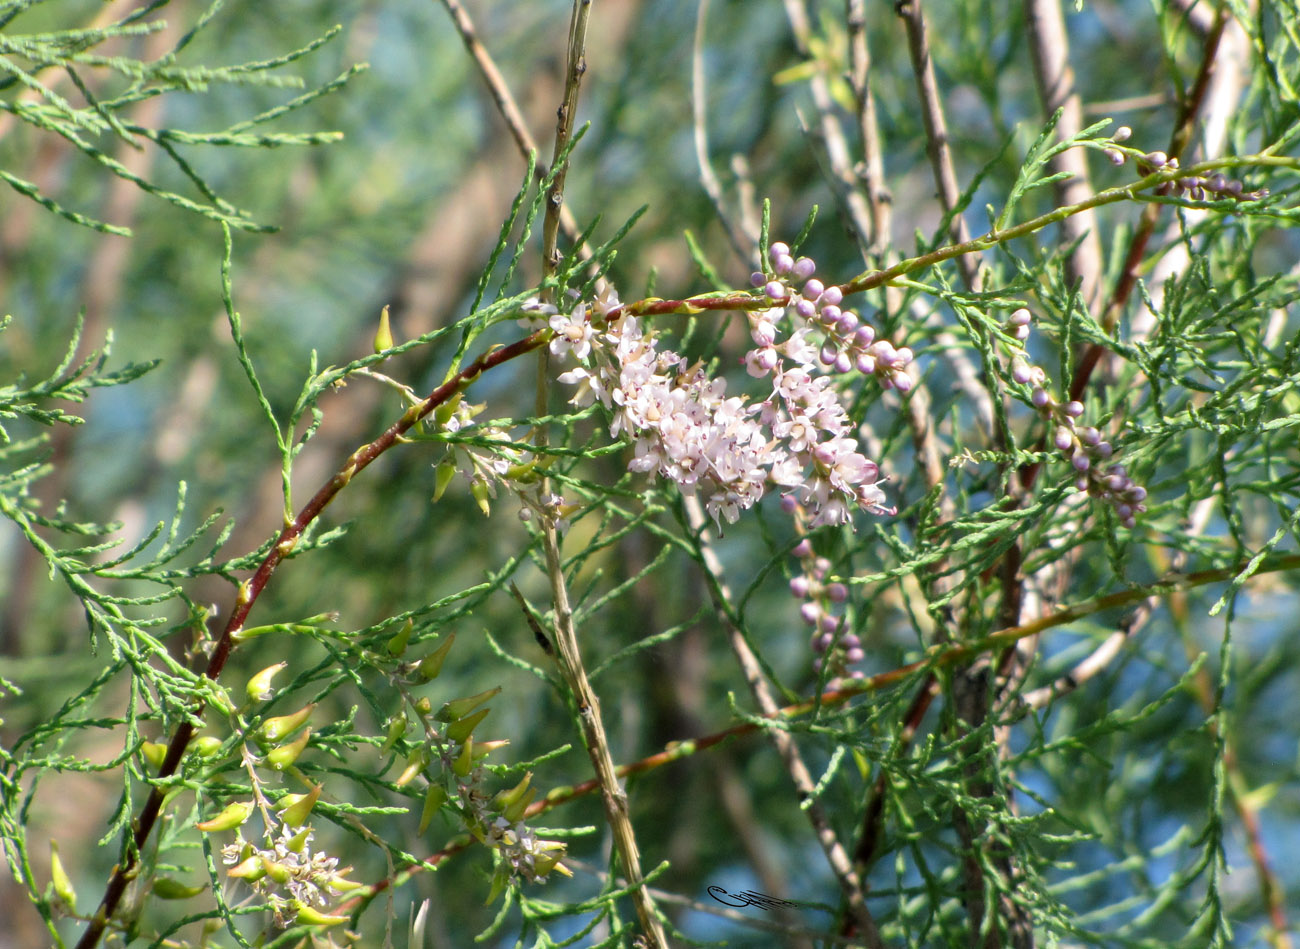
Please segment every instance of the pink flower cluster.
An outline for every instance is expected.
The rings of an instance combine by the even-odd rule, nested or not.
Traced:
[[[771,482],[783,490],[785,509],[806,508],[811,526],[848,524],[855,509],[879,514],[894,513],[878,484],[878,466],[859,452],[852,423],[823,369],[827,364],[807,340],[810,328],[803,325],[779,343],[777,323],[785,311],[778,309],[749,314],[755,348],[744,359],[751,376],[771,379],[771,388],[761,400],[727,394],[727,380],[710,377],[701,364],[688,365],[680,354],[657,347],[655,336],[618,305],[616,296],[595,302],[592,315],[605,320],[603,327],[589,333],[588,307],[581,303],[572,313],[551,315],[552,353],[570,353],[584,364],[559,375],[560,381],[578,386],[573,403],[586,406],[598,399],[613,413],[612,434],[626,433],[635,443],[630,470],[659,473],[688,493],[699,493],[715,522],[735,523],[741,511],[755,505]],[[784,245],[773,246],[774,259]]]
[[[813,662],[814,671],[820,672],[825,665],[834,676],[828,683],[832,689],[842,684],[840,677],[847,671],[847,666],[862,662],[865,656],[860,638],[846,628],[846,617],[833,612],[847,601],[850,592],[843,583],[826,581],[832,564],[827,558],[815,556],[810,540],[804,537],[791,552],[802,561],[803,573],[792,578],[789,585],[790,593],[800,602],[800,617],[812,629],[811,646],[817,657]],[[853,669],[849,678],[864,678],[865,672]]]
[[[1123,465],[1109,464],[1115,451],[1095,427],[1079,425],[1077,421],[1084,413],[1084,406],[1078,401],[1058,402],[1046,391],[1046,373],[1042,368],[1031,364],[1022,349],[1011,360],[1010,374],[1014,381],[1030,387],[1030,402],[1053,428],[1053,444],[1070,463],[1076,473],[1075,488],[1111,505],[1124,526],[1131,529],[1136,525],[1136,515],[1146,511],[1146,489],[1132,480]],[[1032,319],[1030,311],[1022,307],[1011,313],[1004,327],[1021,345],[1029,338]]]

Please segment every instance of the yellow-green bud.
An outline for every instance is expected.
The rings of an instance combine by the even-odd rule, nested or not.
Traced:
[[[425,832],[434,815],[448,799],[447,790],[440,784],[431,784],[426,793],[423,806],[421,818],[417,833],[421,835]]]
[[[471,494],[480,509],[485,516],[490,515],[490,489],[486,482],[479,480],[475,480],[471,482]]]
[[[461,719],[471,711],[500,693],[502,687],[498,686],[475,695],[455,700],[445,703],[439,711],[436,717],[440,722],[453,722]]]
[[[394,347],[394,340],[390,323],[390,307],[386,304],[381,311],[379,327],[373,340],[374,350],[377,354]]]
[[[432,701],[427,697],[422,697],[413,704],[414,709],[420,716],[428,716],[432,711]]]
[[[294,763],[306,748],[312,735],[312,730],[309,726],[299,738],[292,742],[273,749],[267,753],[266,760],[274,770],[282,771]]]
[[[164,763],[167,751],[167,744],[146,741],[142,743],[140,750],[142,755],[146,761],[155,771],[159,771]]]
[[[461,777],[467,777],[473,769],[473,763],[474,759],[473,750],[474,744],[472,736],[465,739],[460,753],[453,763],[452,769],[455,774]]]
[[[267,875],[265,863],[261,856],[255,854],[247,858],[227,871],[228,876],[241,879],[251,883],[261,879]]]
[[[158,877],[153,880],[151,886],[153,893],[161,899],[170,900],[178,900],[191,898],[205,892],[207,888],[206,884],[187,885],[173,878],[167,877]]]
[[[215,754],[219,751],[223,744],[222,740],[215,736],[207,735],[195,738],[190,745],[190,749],[195,754],[201,757],[209,757]]]
[[[444,427],[456,413],[463,398],[463,392],[458,391],[434,410],[433,417],[435,423],[438,428]]]
[[[399,631],[388,641],[386,648],[390,656],[401,657],[405,652],[414,628],[413,619],[408,618]]]
[[[380,748],[381,755],[387,753],[403,735],[407,727],[407,719],[403,713],[390,718],[387,724],[386,740]]]
[[[296,921],[302,925],[323,926],[333,926],[347,922],[349,917],[324,914],[307,905],[299,905],[296,914]]]
[[[544,852],[535,853],[533,867],[534,873],[540,877],[545,876],[553,870],[559,872],[568,877],[573,877],[572,872],[560,862],[565,853],[566,847],[564,843],[556,841],[538,841],[538,849]]]
[[[432,499],[435,503],[441,499],[446,489],[454,478],[457,468],[452,460],[444,460],[435,467],[435,487]]]
[[[315,703],[309,703],[297,712],[287,715],[270,718],[263,722],[258,730],[258,734],[264,741],[272,743],[277,742],[291,734],[304,724],[308,719],[315,707]]]
[[[507,739],[480,741],[475,746],[473,756],[476,761],[485,757],[492,752],[506,746],[511,742]]]
[[[295,853],[301,853],[306,845],[309,836],[312,832],[312,828],[304,826],[289,840],[286,846],[289,851]]]
[[[531,783],[532,771],[526,773],[520,782],[511,789],[498,792],[493,799],[493,807],[503,811],[510,806],[518,802],[526,793]]]
[[[263,860],[267,876],[274,882],[278,884],[284,884],[288,882],[291,877],[292,873],[291,869],[284,864],[273,861]]]
[[[490,708],[483,708],[447,726],[446,734],[449,739],[456,742],[462,742],[471,736],[473,731],[490,712]]]
[[[417,666],[414,675],[419,682],[428,682],[435,678],[439,675],[445,659],[455,639],[455,633],[451,632],[447,637],[435,650],[421,660]]]
[[[365,884],[355,881],[346,879],[344,875],[352,871],[352,867],[347,867],[338,871],[326,881],[326,885],[331,889],[337,892],[348,892],[365,886]]]
[[[219,832],[233,829],[243,824],[251,814],[254,808],[254,803],[250,801],[231,803],[215,816],[209,820],[197,823],[195,827],[205,832]]]
[[[428,765],[430,759],[427,749],[420,747],[408,758],[406,767],[395,783],[398,788],[406,785]]]
[[[273,694],[271,686],[272,680],[277,673],[289,665],[285,660],[265,668],[253,675],[248,681],[246,687],[246,694],[250,700],[258,702],[265,701],[271,698]]]
[[[305,823],[321,793],[321,786],[317,785],[307,794],[288,794],[278,803],[277,808],[286,824],[292,827],[298,827]]]
[[[57,842],[52,839],[50,843],[51,853],[51,884],[55,893],[72,914],[76,912],[76,894],[75,889],[63,866],[58,850]]]

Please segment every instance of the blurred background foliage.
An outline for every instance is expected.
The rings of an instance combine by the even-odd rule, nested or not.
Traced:
[[[280,70],[313,90],[367,63],[343,88],[274,123],[276,133],[342,132],[334,144],[250,149],[197,144],[182,153],[217,193],[274,233],[235,232],[232,285],[251,353],[277,415],[292,407],[314,351],[325,366],[369,353],[380,307],[391,305],[399,341],[461,319],[525,167],[439,3],[230,0],[179,54],[181,66],[273,59],[341,26],[333,40]],[[1280,884],[1295,893],[1298,821],[1295,590],[1275,576],[1236,599],[1231,650],[1220,651],[1229,618],[1206,618],[1223,586],[1172,597],[1108,670],[1012,736],[1020,803],[1040,845],[1032,866],[1080,942],[1183,944],[1216,887],[1239,946],[1269,942],[1266,911],[1240,828],[1217,800],[1215,728],[1231,729],[1245,793],[1255,795]],[[64,503],[71,519],[115,522],[128,544],[171,515],[184,480],[188,528],[220,510],[235,526],[222,554],[244,555],[280,529],[279,456],[232,349],[221,301],[219,227],[108,175],[61,139],[0,115],[0,167],[35,183],[63,206],[133,231],[131,238],[103,235],[52,216],[13,190],[0,191],[0,306],[15,319],[0,339],[0,379],[37,378],[55,366],[84,310],[83,352],[114,336],[112,362],[159,360],[158,368],[128,386],[100,390],[76,410],[88,423],[52,431],[54,470],[31,489],[47,513]],[[751,264],[733,254],[699,183],[690,103],[696,4],[678,0],[604,0],[595,5],[580,119],[592,124],[574,156],[565,199],[602,240],[644,204],[649,210],[623,242],[611,275],[625,300],[710,290],[688,255],[683,232],[695,234],[724,280],[745,287]],[[258,623],[337,611],[339,629],[359,629],[479,584],[531,543],[507,497],[486,521],[461,483],[431,505],[434,449],[416,444],[383,457],[328,508],[324,526],[347,525],[344,537],[281,568],[256,608]],[[773,203],[773,236],[790,239],[816,204],[823,210],[805,248],[826,275],[846,281],[866,265],[839,220],[809,124],[808,71],[844,69],[842,3],[813,4],[813,55],[798,52],[781,3],[750,0],[712,6],[703,49],[711,159],[729,190],[742,183]],[[696,562],[644,529],[590,552],[573,589],[595,598],[653,565],[629,590],[583,620],[582,643],[592,668],[641,638],[680,627],[678,636],[607,667],[597,678],[616,759],[624,763],[732,723],[728,694],[749,707]],[[672,861],[658,887],[704,902],[707,885],[765,890],[777,877],[792,898],[835,905],[835,889],[775,752],[753,734],[632,780],[628,789],[647,867]],[[971,203],[971,227],[985,229],[984,204],[999,206],[1042,124],[1019,5],[983,0],[937,0],[927,8],[960,181],[985,173]],[[567,743],[575,747],[535,768],[542,788],[586,780],[589,769],[559,694],[497,651],[545,664],[515,603],[499,589],[436,613],[431,626],[459,631],[437,699],[501,685],[485,737],[510,737],[503,761],[522,762]],[[1135,0],[1101,0],[1069,17],[1076,74],[1091,119],[1113,116],[1155,149],[1173,129],[1173,89],[1188,82],[1201,48],[1182,14]],[[0,664],[24,693],[3,696],[4,744],[46,718],[101,666],[80,607],[15,530],[0,530]],[[916,867],[947,862],[959,844],[925,777],[961,758],[938,737],[898,770],[888,851],[873,877],[872,911],[904,919],[914,945],[965,944],[950,885]],[[718,546],[733,587],[748,594],[745,629],[792,695],[815,688],[806,635],[789,591],[791,524],[772,503],[727,531]],[[906,48],[890,3],[866,4],[896,243],[904,254],[940,223]],[[548,142],[560,93],[568,2],[483,0],[470,10],[540,142]],[[96,847],[122,787],[116,774],[48,773],[26,816],[31,844],[56,837],[88,904],[113,865],[117,844]],[[389,909],[401,928],[410,907],[430,898],[431,945],[464,945],[489,923],[486,857],[472,849],[402,886],[368,918],[374,946]],[[325,422],[293,470],[299,502],[402,411],[392,391],[356,378],[321,401]],[[138,125],[200,131],[223,129],[293,98],[301,89],[219,84],[144,100],[128,110]],[[929,634],[903,578],[852,609],[874,673],[916,659]],[[910,693],[900,687],[800,738],[811,760],[825,765],[849,733],[872,760],[885,753]],[[224,674],[230,687],[279,658],[301,674],[326,657],[313,639],[271,636],[241,648]],[[487,418],[531,415],[534,364],[519,360],[474,386]],[[60,1],[34,5],[4,29],[31,32],[118,19],[137,4]],[[148,15],[166,29],[109,44],[113,53],[151,61],[174,47],[206,7],[177,0]],[[1069,667],[1126,618],[1116,609],[1049,635],[1041,682]],[[1255,548],[1286,516],[1273,485],[1205,533],[1207,551],[1240,530]],[[1294,232],[1237,227],[1238,264],[1273,275],[1300,256]],[[23,890],[0,882],[0,947],[40,945],[47,937]],[[1256,149],[1297,117],[1258,87],[1249,92],[1234,144]],[[183,174],[154,147],[137,150],[106,133],[96,143],[161,187],[194,195]],[[837,831],[852,840],[871,779],[849,763],[825,789]],[[879,568],[887,523],[824,544],[844,577]],[[777,945],[780,938],[668,904],[686,934],[739,946]],[[1067,596],[1077,599],[1122,586],[1106,543],[1093,533]],[[907,437],[891,411],[877,431],[895,462],[891,493],[904,508],[920,499]],[[385,370],[425,393],[443,377],[452,349],[446,342],[395,357]],[[1166,500],[1218,450],[1205,438],[1158,462]],[[439,826],[415,841],[409,815],[368,818],[370,830],[421,857],[441,847]],[[382,736],[385,723],[345,687],[326,696],[316,721],[355,715],[359,732]],[[80,728],[60,749],[102,764],[122,749],[119,729]],[[935,410],[954,454],[966,444],[972,410],[937,383]],[[340,835],[328,839],[367,882],[387,874],[384,854]],[[661,503],[660,524],[680,535],[673,493],[628,480],[627,510]],[[1155,539],[1123,548],[1127,580],[1150,580],[1167,562]],[[1110,268],[1137,209],[1116,204],[1100,218]],[[192,601],[229,611],[232,585],[211,575],[186,584]],[[591,796],[538,821],[556,827],[603,826]],[[626,458],[616,453],[582,463],[573,474],[600,485],[620,482]],[[590,894],[592,881],[583,871],[532,895],[560,901]],[[1295,447],[1255,469],[1261,480],[1294,478]],[[609,841],[599,832],[570,847],[589,866],[602,866]],[[730,372],[743,348],[741,325],[720,331],[722,364]],[[995,487],[992,475],[954,482],[976,509]],[[566,551],[595,540],[600,511],[573,525]],[[534,603],[546,603],[544,576],[526,565],[517,580]],[[1221,835],[1230,877],[1196,867]],[[92,713],[109,716],[127,699],[124,681],[104,692]],[[1094,163],[1098,188],[1130,180],[1131,171]],[[85,77],[103,97],[123,79],[93,69]],[[1052,206],[1047,189],[1028,197],[1025,216]],[[511,293],[539,279],[534,253]],[[334,796],[373,794],[340,776]],[[386,760],[362,746],[347,769]],[[832,915],[809,909],[804,922],[829,929]],[[556,938],[576,930],[581,915],[549,927]],[[1015,246],[1031,262],[1052,247]],[[185,632],[170,639],[178,656],[191,644]],[[1187,657],[1205,652],[1199,679]],[[1290,309],[1283,340],[1300,328]]]

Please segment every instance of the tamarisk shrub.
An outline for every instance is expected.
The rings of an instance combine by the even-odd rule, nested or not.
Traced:
[[[24,946],[546,946],[1290,946],[1296,873],[1283,847],[1295,824],[1295,603],[1300,345],[1293,67],[1300,22],[1288,4],[1163,4],[1114,16],[1037,1],[994,17],[971,2],[699,4],[694,25],[663,3],[444,4],[229,6],[194,15],[179,5],[8,4],[0,18],[0,301],[0,737],[1,940]]]

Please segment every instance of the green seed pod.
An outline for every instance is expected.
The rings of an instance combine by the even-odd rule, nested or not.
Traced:
[[[447,727],[446,734],[451,741],[462,742],[469,738],[473,731],[490,712],[490,708],[484,708],[454,722]]]
[[[273,861],[264,860],[263,861],[265,867],[266,875],[274,882],[282,885],[286,883],[291,879],[292,873],[291,869],[286,865]]]
[[[413,619],[408,618],[399,631],[388,641],[386,648],[389,655],[396,658],[402,656],[405,652],[414,628]]]
[[[510,744],[509,739],[500,739],[496,740],[489,740],[476,743],[473,754],[474,760],[479,760],[485,757],[492,752]]]
[[[274,770],[283,771],[295,762],[307,746],[312,734],[312,730],[309,726],[299,738],[292,742],[273,749],[266,754],[266,760]]]
[[[422,747],[415,750],[407,760],[406,767],[395,783],[398,788],[406,785],[428,765],[430,759],[427,749]]]
[[[489,487],[486,482],[479,480],[475,480],[471,482],[471,494],[484,516],[490,516],[490,502],[491,492]]]
[[[461,777],[467,777],[473,769],[473,765],[474,757],[473,752],[474,744],[472,736],[466,738],[463,745],[460,753],[453,763],[452,769],[455,774]]]
[[[449,459],[438,464],[435,469],[435,487],[432,499],[434,503],[440,500],[457,472],[454,462]]]
[[[307,905],[299,905],[296,914],[296,921],[301,924],[315,926],[333,926],[347,922],[349,917],[345,916],[337,916],[324,914]]]
[[[537,788],[530,788],[522,797],[508,805],[504,810],[503,815],[507,821],[514,823],[522,820],[526,811],[536,794]]]
[[[403,735],[407,727],[407,720],[404,714],[398,714],[389,719],[387,725],[386,740],[380,748],[380,753],[384,754],[394,747],[396,743]]]
[[[431,784],[426,793],[423,806],[421,818],[417,833],[421,835],[425,832],[434,815],[448,799],[448,793],[441,784]]]
[[[208,735],[206,736],[200,736],[194,739],[188,749],[200,757],[210,757],[218,752],[223,744],[222,740],[215,736]]]
[[[283,820],[291,827],[298,827],[304,824],[311,812],[321,793],[321,786],[317,785],[308,794],[290,794],[281,799],[277,808]]]
[[[214,817],[206,821],[200,822],[195,825],[200,830],[206,832],[219,832],[233,829],[242,825],[251,814],[254,808],[254,802],[232,802]]]
[[[255,854],[247,858],[227,871],[227,876],[245,880],[245,881],[251,883],[261,879],[267,875],[265,864],[261,856]]]
[[[167,877],[157,877],[152,881],[151,888],[153,893],[161,899],[170,900],[179,900],[192,898],[207,890],[207,884],[187,885],[173,878]]]
[[[74,886],[67,874],[60,858],[56,841],[51,840],[50,844],[51,852],[51,884],[54,892],[71,913],[76,914],[76,894]]]
[[[269,743],[278,742],[294,732],[306,722],[315,707],[315,703],[311,703],[296,712],[288,715],[271,718],[264,721],[258,729],[258,733],[261,739]]]
[[[352,867],[347,867],[338,871],[326,881],[326,885],[331,889],[337,892],[348,892],[365,886],[365,884],[355,881],[345,879],[345,875],[351,871]]]
[[[379,326],[373,341],[374,351],[379,353],[394,347],[394,340],[390,323],[390,307],[386,304],[381,311]]]
[[[305,826],[300,830],[287,843],[287,849],[291,852],[301,854],[312,831],[310,827]]]
[[[451,701],[444,704],[436,716],[437,720],[443,722],[453,722],[461,719],[478,706],[489,700],[501,692],[501,686],[474,695]]]
[[[165,760],[167,749],[167,744],[146,741],[141,744],[140,751],[145,760],[155,772],[160,771]]]
[[[519,801],[525,794],[530,786],[532,775],[531,771],[526,773],[521,781],[511,789],[498,792],[492,800],[493,807],[502,811]]]
[[[437,648],[418,663],[413,676],[418,682],[426,682],[430,681],[438,676],[448,653],[455,639],[455,633],[451,632],[447,637]]]
[[[260,702],[270,699],[274,693],[271,687],[272,680],[277,673],[289,665],[285,660],[265,668],[252,676],[248,681],[246,687],[246,694],[251,701]]]

